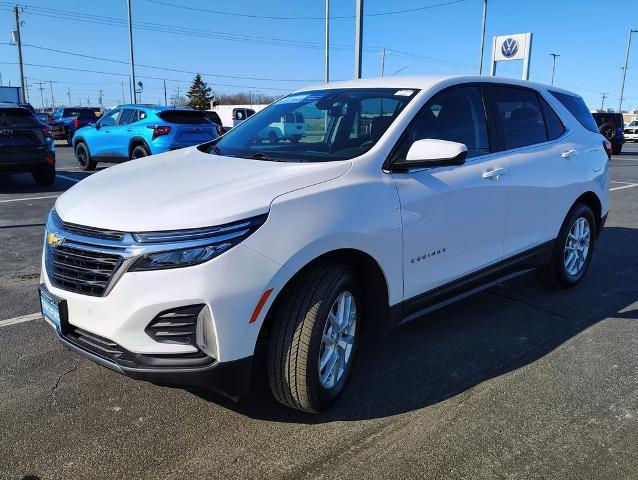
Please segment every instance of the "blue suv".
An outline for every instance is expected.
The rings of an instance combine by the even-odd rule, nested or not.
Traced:
[[[217,126],[208,119],[204,112],[182,107],[169,107],[150,105],[121,105],[108,111],[95,123],[77,130],[72,140],[75,154],[81,168],[87,171],[94,170],[99,161],[118,161],[137,158],[207,142],[218,137]]]

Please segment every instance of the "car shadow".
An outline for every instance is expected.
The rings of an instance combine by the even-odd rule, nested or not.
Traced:
[[[236,403],[210,392],[196,392],[200,397],[252,418],[272,421],[311,424],[339,421],[352,421],[392,416],[436,404],[461,394],[484,381],[512,372],[541,358],[589,327],[606,318],[638,319],[638,310],[623,311],[638,299],[638,257],[629,263],[625,251],[638,243],[638,229],[608,227],[599,239],[589,273],[577,287],[567,290],[552,290],[543,288],[532,273],[439,310],[398,329],[388,337],[364,336],[348,385],[339,401],[328,411],[319,415],[309,415],[288,409],[274,400],[270,394],[265,370],[266,358],[263,351],[257,354],[252,394]]]

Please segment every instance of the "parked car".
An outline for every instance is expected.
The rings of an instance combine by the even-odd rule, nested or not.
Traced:
[[[85,126],[97,120],[97,116],[93,108],[59,108],[53,114],[50,123],[52,133],[54,140],[66,140],[71,146],[73,137],[76,131]]]
[[[211,110],[203,111],[204,115],[213,123],[216,125],[216,130],[219,135],[223,135],[226,131],[230,130],[230,127],[225,127],[222,125],[222,121],[217,112]]]
[[[55,161],[55,149],[49,128],[36,119],[32,113],[27,109],[14,104],[0,103],[0,174],[7,174],[30,173],[37,184],[43,186],[54,184],[56,178]]]
[[[595,121],[599,128],[600,133],[611,142],[613,154],[616,155],[621,153],[622,147],[625,142],[625,138],[623,134],[624,128],[624,122],[622,114],[618,113],[596,112],[592,114]]]
[[[287,140],[297,144],[306,132],[306,126],[303,113],[299,112],[293,112],[282,116],[278,121],[270,124],[259,132],[258,135],[261,140],[267,140],[271,143],[276,143],[283,140]]]
[[[633,142],[638,141],[638,121],[634,120],[624,127],[623,134],[626,142]]]
[[[79,130],[73,138],[75,155],[81,168],[85,170],[94,170],[98,162],[104,160],[115,161],[140,158],[150,155],[203,143],[218,137],[216,125],[209,121],[204,112],[185,108],[148,105],[123,105],[112,109],[104,114],[97,122]]]
[[[101,365],[134,378],[160,383],[216,388],[235,398],[247,392],[254,353],[263,350],[272,393],[282,404],[307,412],[321,412],[339,397],[350,374],[362,332],[386,331],[458,299],[534,269],[545,284],[559,288],[575,287],[586,274],[609,208],[609,164],[611,145],[600,133],[582,98],[565,90],[517,80],[471,75],[467,77],[393,77],[338,82],[288,95],[210,143],[116,166],[83,180],[59,197],[47,220],[40,292],[43,313],[64,345]],[[301,113],[313,135],[303,142],[261,143],[257,134],[286,115]]]

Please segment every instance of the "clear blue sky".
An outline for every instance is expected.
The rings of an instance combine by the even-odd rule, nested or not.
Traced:
[[[139,22],[134,31],[136,63],[192,72],[199,71],[217,92],[259,90],[265,94],[281,94],[323,78],[324,0],[247,0],[230,2],[198,0],[132,0],[134,22]],[[609,92],[607,105],[617,107],[628,29],[638,27],[638,11],[596,0],[489,0],[484,67],[488,67],[492,35],[532,31],[534,36],[530,79],[549,83],[552,53],[558,53],[556,84],[582,94],[591,108],[599,108],[602,92]],[[398,75],[477,73],[482,0],[458,0],[452,4],[406,13],[378,16],[374,14],[453,2],[455,0],[365,0],[364,42],[363,75],[367,77],[380,75],[380,49],[385,48],[391,52],[386,58],[386,76],[403,69]],[[128,58],[128,32],[126,26],[126,0],[85,1],[81,0],[26,0],[23,14],[22,39],[24,44],[127,62]],[[104,90],[104,106],[121,103],[121,81],[128,82],[128,65],[24,46],[24,63],[100,71],[95,73],[27,65],[24,71],[31,85],[30,102],[40,107],[40,92],[35,82],[53,80],[54,98],[67,102],[67,88],[71,91],[72,103],[97,103],[98,89]],[[353,70],[354,18],[344,18],[354,15],[354,0],[331,0],[331,79],[352,79]],[[162,78],[166,78],[169,95],[175,94],[178,84],[183,93],[192,79],[192,74],[137,66],[136,72],[144,84],[144,102],[164,101]],[[0,67],[3,83],[19,84],[16,47],[7,45],[14,22],[10,2],[0,1]],[[628,72],[625,95],[631,108],[638,108],[638,80],[638,33]],[[499,75],[520,76],[520,62],[500,63]],[[241,16],[179,8],[165,4],[245,15]],[[263,79],[215,77],[210,74]],[[287,17],[274,19],[254,18],[249,16]],[[50,99],[48,84],[44,94]]]

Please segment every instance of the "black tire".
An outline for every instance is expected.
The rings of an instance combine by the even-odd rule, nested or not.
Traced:
[[[288,286],[276,309],[274,321],[269,340],[268,369],[269,382],[274,396],[281,403],[291,408],[310,413],[321,412],[333,404],[341,394],[351,370],[361,328],[361,298],[359,282],[350,268],[334,263],[323,263],[303,273]],[[329,312],[339,297],[348,291],[354,299],[355,315],[354,338],[348,359],[341,375],[330,388],[325,388],[320,379],[319,362],[322,351],[322,337],[326,328],[331,328],[327,325]]]
[[[72,144],[72,139],[73,135],[69,133],[67,133],[66,136],[66,140],[68,145],[71,146]]]
[[[271,144],[275,144],[279,143],[279,140],[276,133],[272,131],[269,134],[269,141]]]
[[[611,141],[615,138],[616,134],[616,128],[614,124],[612,123],[605,123],[598,128],[600,132],[607,140]]]
[[[618,155],[621,153],[623,145],[621,144],[612,144],[612,154],[614,155]]]
[[[150,153],[147,148],[144,144],[138,144],[133,148],[131,152],[130,157],[131,160],[145,157],[150,155]]]
[[[296,144],[298,144],[300,141],[302,137],[299,135],[295,135],[290,138],[291,143]]]
[[[75,149],[75,155],[81,169],[85,171],[91,171],[95,170],[97,163],[91,156],[89,150],[87,146],[84,142],[77,142]]]
[[[579,283],[588,270],[594,250],[597,233],[597,226],[594,214],[591,208],[587,205],[583,203],[579,203],[569,212],[561,228],[554,247],[551,258],[550,263],[538,269],[538,276],[545,285],[554,288],[569,288],[574,286]],[[586,220],[590,230],[589,239],[589,246],[584,263],[576,274],[570,274],[567,270],[565,263],[566,247],[570,230],[577,220],[583,218]]]
[[[37,185],[42,186],[49,186],[54,183],[56,178],[56,174],[55,165],[47,165],[34,170],[32,173],[33,178]]]

